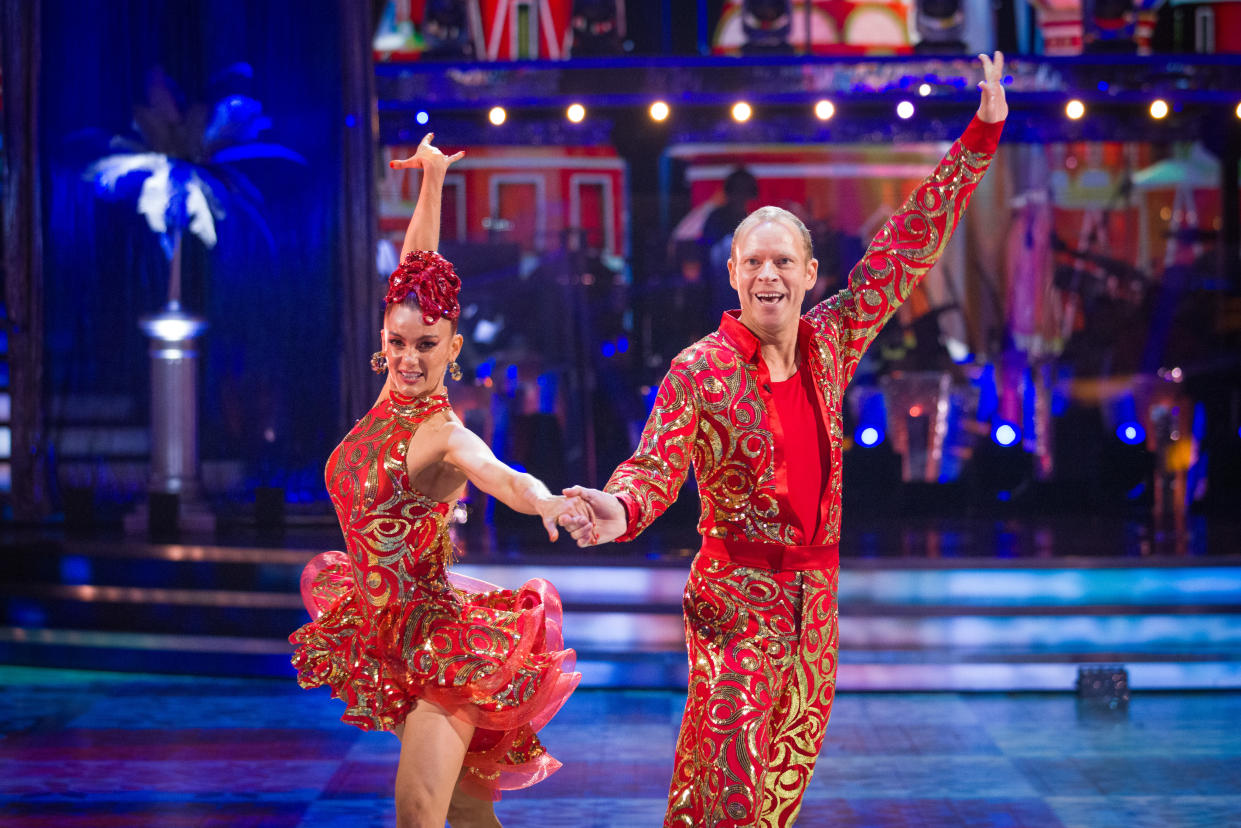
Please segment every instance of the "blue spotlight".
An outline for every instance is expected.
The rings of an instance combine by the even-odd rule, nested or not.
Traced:
[[[89,560],[85,556],[71,555],[62,558],[60,562],[60,568],[62,583],[67,584],[90,584],[92,576],[92,568]]]
[[[1138,445],[1144,442],[1146,437],[1144,429],[1140,423],[1134,422],[1125,422],[1118,426],[1116,433],[1118,438],[1124,443],[1128,445]]]
[[[429,113],[424,110],[417,112],[415,118],[416,122],[420,125],[424,125],[428,123],[429,119]]]
[[[999,445],[1003,447],[1008,447],[1014,445],[1019,440],[1020,436],[1017,427],[1010,423],[1006,422],[998,422],[993,429],[992,434],[993,440]]]
[[[884,436],[880,430],[873,426],[867,426],[858,430],[856,437],[856,441],[860,444],[866,447],[873,447],[882,441]]]
[[[606,358],[610,358],[616,354],[616,346],[611,342],[604,342],[601,347],[602,355]]]

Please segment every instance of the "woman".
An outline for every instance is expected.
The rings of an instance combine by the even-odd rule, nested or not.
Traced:
[[[550,494],[542,483],[499,462],[484,442],[461,424],[445,397],[444,371],[460,376],[455,361],[463,342],[457,330],[459,281],[450,264],[437,254],[441,189],[446,169],[464,153],[445,157],[426,136],[413,157],[390,165],[423,170],[420,194],[403,246],[402,263],[389,279],[381,349],[371,361],[388,375],[376,405],[357,423],[329,458],[325,480],[345,536],[348,553],[328,552],[313,559],[302,575],[302,594],[313,620],[289,637],[297,647],[293,659],[302,687],[327,686],[348,705],[342,720],[366,730],[391,730],[402,740],[395,794],[398,826],[412,826],[499,826],[491,806],[501,790],[530,786],[560,767],[534,735],[565,702],[581,677],[572,671],[574,651],[562,649],[560,600],[553,586],[538,578],[514,592],[446,572],[454,551],[448,533],[448,518],[467,480],[520,512],[540,515],[551,539],[557,539],[557,523],[573,513],[588,521],[585,505]]]

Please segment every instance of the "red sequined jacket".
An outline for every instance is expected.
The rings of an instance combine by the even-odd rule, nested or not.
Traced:
[[[706,538],[802,546],[838,544],[840,531],[844,391],[868,345],[941,254],[995,153],[1003,123],[987,125],[976,117],[932,173],[885,224],[849,276],[848,287],[815,306],[799,320],[798,348],[811,369],[828,441],[826,485],[819,508],[817,537],[807,538],[791,518],[783,453],[789,448],[771,397],[770,377],[756,337],[738,321],[736,310],[725,314],[718,329],[675,357],[662,383],[635,454],[616,469],[604,489],[622,500],[629,523],[620,541],[632,539],[672,504],[692,465],[697,476],[701,506],[698,532]]]

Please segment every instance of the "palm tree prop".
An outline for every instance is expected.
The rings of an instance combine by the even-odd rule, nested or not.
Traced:
[[[177,525],[192,531],[213,531],[216,521],[199,494],[197,450],[196,338],[206,327],[205,321],[181,311],[181,263],[184,234],[188,231],[210,249],[217,243],[217,223],[227,216],[226,208],[248,214],[274,251],[274,241],[259,211],[262,200],[257,188],[234,165],[239,161],[277,159],[306,163],[299,154],[283,146],[258,140],[258,134],[272,126],[257,100],[241,94],[226,94],[210,107],[199,104],[183,107],[174,86],[162,71],[154,71],[148,84],[148,104],[134,108],[134,136],[113,136],[108,143],[109,152],[91,163],[85,174],[101,197],[133,201],[150,229],[158,234],[169,265],[168,303],[160,313],[140,320],[140,326],[151,339],[151,467],[150,492],[178,495]],[[137,532],[155,525],[148,508],[141,506],[125,520],[127,531]],[[246,64],[236,64],[226,74],[248,78],[252,73]]]
[[[94,183],[97,194],[105,198],[136,201],[137,212],[144,217],[150,229],[158,234],[170,268],[168,308],[179,309],[181,296],[181,258],[183,234],[188,230],[210,250],[217,242],[216,224],[226,217],[228,207],[247,214],[273,247],[272,237],[259,211],[263,200],[258,190],[233,164],[243,160],[281,159],[306,164],[304,157],[280,144],[258,141],[258,134],[272,126],[259,101],[241,94],[226,94],[210,107],[200,103],[183,107],[172,81],[159,69],[152,72],[148,85],[146,105],[134,107],[134,136],[114,136],[109,143],[111,152],[95,160],[86,171],[86,178]],[[239,64],[229,68],[229,74],[250,77],[250,66]]]

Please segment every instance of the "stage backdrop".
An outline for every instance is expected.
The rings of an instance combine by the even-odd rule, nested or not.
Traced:
[[[51,447],[59,484],[94,488],[104,501],[134,498],[145,488],[149,358],[137,319],[158,309],[167,293],[167,265],[156,238],[131,204],[99,201],[82,177],[84,159],[70,139],[89,128],[116,135],[130,130],[134,106],[145,102],[148,72],[160,66],[192,102],[213,103],[212,76],[238,62],[249,64],[254,74],[245,92],[260,101],[274,126],[260,137],[298,151],[309,164],[249,161],[238,164],[263,195],[263,211],[274,247],[244,214],[232,213],[218,223],[218,246],[210,252],[187,233],[184,260],[185,306],[208,319],[200,378],[200,443],[208,487],[233,494],[257,484],[286,485],[309,496],[322,494],[322,463],[339,436],[340,283],[338,237],[341,170],[341,56],[339,4],[186,0],[181,2],[44,0],[42,109],[46,245],[46,386]]]

